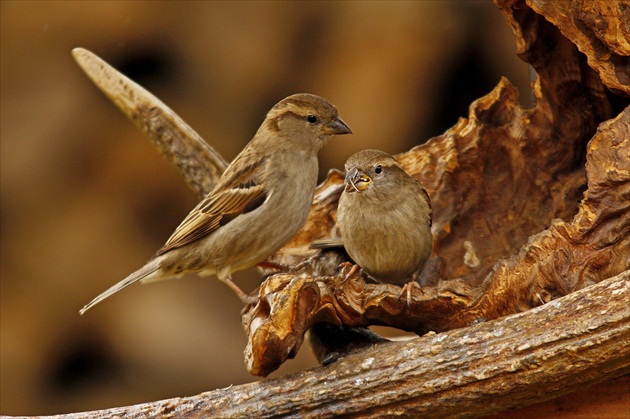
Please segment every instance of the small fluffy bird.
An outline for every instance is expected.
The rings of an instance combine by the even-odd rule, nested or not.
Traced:
[[[138,281],[145,282],[176,277],[191,272],[204,276],[214,274],[232,288],[245,304],[250,298],[232,281],[231,274],[262,262],[296,235],[305,222],[311,206],[318,177],[318,152],[334,135],[351,134],[351,130],[341,119],[336,108],[322,97],[310,94],[295,94],[280,101],[269,112],[254,137],[223,173],[216,186],[191,212],[178,227],[166,243],[144,266],[104,292],[79,311],[81,315],[104,299]]]
[[[346,162],[345,188],[340,198],[338,208],[338,224],[345,249],[351,258],[376,281],[404,286],[417,284],[413,276],[426,262],[432,252],[432,236],[431,232],[432,212],[428,194],[420,183],[405,172],[399,162],[389,154],[376,150],[364,150],[353,155]],[[409,299],[410,288],[407,289]]]

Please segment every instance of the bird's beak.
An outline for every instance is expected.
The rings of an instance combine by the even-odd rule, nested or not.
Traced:
[[[362,171],[355,167],[348,171],[345,177],[345,191],[349,193],[357,192],[361,192],[365,190],[369,185],[372,181],[372,178],[370,177]]]
[[[337,117],[331,121],[323,127],[323,131],[325,135],[335,135],[352,134],[352,131],[347,125],[341,118]]]

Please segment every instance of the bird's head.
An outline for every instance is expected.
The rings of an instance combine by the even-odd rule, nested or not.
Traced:
[[[402,167],[395,158],[384,152],[370,149],[361,151],[355,154],[348,159],[345,165],[346,174],[345,179],[345,192],[350,193],[361,193],[373,188],[387,189],[389,184],[393,182],[403,171]]]
[[[351,130],[339,116],[337,109],[325,99],[315,95],[302,93],[289,96],[278,103],[270,110],[265,121],[262,126],[265,130],[290,142],[299,146],[311,146],[318,150],[334,135],[352,134]]]

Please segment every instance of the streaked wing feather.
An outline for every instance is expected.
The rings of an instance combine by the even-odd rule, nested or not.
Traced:
[[[242,214],[253,210],[261,205],[266,198],[267,193],[261,184],[260,179],[267,163],[266,159],[253,161],[250,165],[245,165],[244,169],[234,173],[230,173],[230,167],[226,172],[213,192],[201,201],[197,206],[178,227],[166,243],[157,253],[159,255],[191,243],[210,234],[220,227],[232,221]]]

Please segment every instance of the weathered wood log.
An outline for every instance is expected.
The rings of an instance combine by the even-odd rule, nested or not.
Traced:
[[[151,139],[153,143],[166,159],[174,165],[189,187],[201,198],[211,191],[214,185],[227,166],[226,161],[187,124],[171,109],[152,94],[122,74],[96,55],[83,48],[75,48],[72,53],[76,61],[90,78],[109,99]]]
[[[329,366],[302,371],[279,378],[207,392],[193,397],[178,398],[131,406],[64,416],[68,418],[104,418],[108,417],[143,418],[148,416],[171,417],[331,417],[348,414],[363,417],[379,417],[401,415],[408,417],[463,418],[490,414],[550,399],[630,372],[630,307],[627,303],[630,292],[630,270],[619,275],[526,312],[440,334],[433,333],[407,341],[379,344],[348,356]],[[585,310],[598,314],[591,316],[582,315]]]

